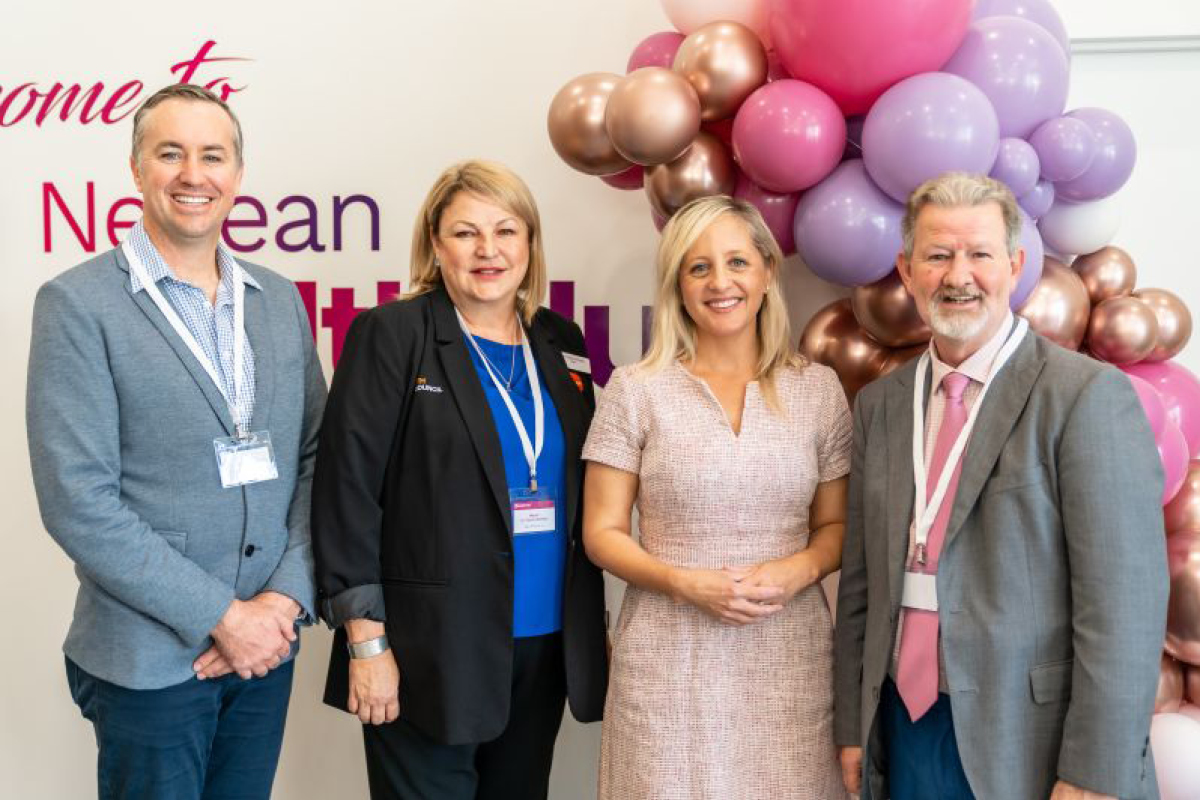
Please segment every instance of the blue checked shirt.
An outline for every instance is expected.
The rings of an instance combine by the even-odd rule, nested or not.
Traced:
[[[216,369],[222,381],[226,398],[235,398],[234,373],[234,308],[233,257],[223,245],[218,245],[217,256],[221,277],[214,304],[210,304],[203,290],[176,278],[153,244],[140,221],[130,231],[127,240],[146,268],[147,272],[179,316]],[[248,338],[245,342],[242,394],[237,396],[234,403],[235,424],[250,425],[255,399],[255,358]],[[143,289],[142,283],[131,269],[130,288],[134,294]],[[246,270],[241,269],[244,284],[261,290],[260,286]]]

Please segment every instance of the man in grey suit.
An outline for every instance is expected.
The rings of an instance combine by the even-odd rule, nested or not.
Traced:
[[[43,285],[35,302],[27,391],[27,428],[34,481],[45,527],[75,563],[80,586],[64,652],[71,696],[94,727],[99,749],[97,777],[100,798],[206,799],[268,798],[282,739],[299,624],[314,620],[314,589],[309,533],[309,494],[325,385],[301,301],[293,284],[266,269],[236,260],[220,241],[222,226],[237,195],[242,174],[242,130],[229,107],[205,88],[176,84],[151,96],[135,116],[131,168],[143,201],[143,216],[122,245],[64,273]]]
[[[1116,369],[1047,342],[1010,313],[1008,300],[1023,267],[1018,209],[1008,188],[990,178],[951,173],[921,185],[908,200],[897,269],[934,335],[927,354],[860,391],[855,406],[853,456],[835,646],[835,731],[847,787],[872,800],[1135,798],[1158,797],[1148,737],[1165,624],[1168,581],[1160,500],[1162,473],[1149,426],[1129,381]]]

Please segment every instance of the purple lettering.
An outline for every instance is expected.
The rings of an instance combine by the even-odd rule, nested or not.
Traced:
[[[309,212],[307,217],[284,224],[277,230],[275,238],[277,246],[285,252],[297,252],[307,249],[317,252],[324,252],[326,248],[318,239],[317,222],[318,213],[315,203],[308,197],[301,195],[292,195],[282,199],[275,208],[281,212],[288,206],[298,204],[303,206]],[[306,227],[308,232],[307,237],[301,242],[297,244],[290,244],[285,238],[285,234],[292,230]]]
[[[233,234],[234,229],[253,228],[262,229],[266,227],[267,223],[266,209],[260,201],[251,196],[238,196],[235,200],[229,215],[224,222],[222,231],[224,241],[229,248],[240,253],[254,252],[262,248],[265,244],[265,238],[260,237],[247,244],[234,241]],[[255,215],[254,219],[234,219],[234,215],[240,206],[248,206],[254,210]]]
[[[333,202],[333,250],[338,251],[342,250],[342,217],[345,209],[355,203],[362,204],[368,208],[370,215],[370,229],[371,249],[374,253],[380,249],[380,216],[378,206],[372,198],[361,194],[355,194],[344,198],[334,195]]]

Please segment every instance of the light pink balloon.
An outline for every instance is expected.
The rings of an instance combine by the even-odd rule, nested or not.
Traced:
[[[644,167],[635,164],[625,170],[611,175],[599,176],[602,181],[612,187],[626,191],[642,189],[644,184]]]
[[[1167,419],[1162,435],[1156,438],[1156,444],[1164,472],[1164,484],[1162,502],[1164,506],[1179,492],[1187,476],[1189,463],[1187,442],[1179,428],[1172,422]]]
[[[738,22],[754,31],[765,45],[770,45],[768,18],[769,11],[768,0],[660,0],[664,12],[673,25],[684,34],[689,34],[709,23],[719,21],[731,21]]]
[[[1168,419],[1177,425],[1187,441],[1189,458],[1200,458],[1200,380],[1183,366],[1173,361],[1157,362],[1143,362],[1121,367],[1126,373],[1142,378],[1151,384],[1159,393],[1167,410]]]
[[[1126,374],[1140,400],[1149,422],[1156,442],[1162,434],[1168,422],[1166,408],[1161,397],[1158,392],[1149,382],[1132,374]]]
[[[683,34],[673,31],[665,31],[652,34],[641,41],[635,48],[629,57],[626,72],[631,72],[642,67],[653,66],[671,68],[676,54],[685,37]]]
[[[800,197],[799,193],[780,194],[764,190],[742,175],[740,175],[733,196],[750,203],[757,208],[785,256],[796,253],[793,220]]]
[[[1153,715],[1150,732],[1151,746],[1153,751],[1157,780],[1162,800],[1193,800],[1200,796],[1200,758],[1196,758],[1200,750],[1200,723],[1182,713],[1162,713]]]
[[[845,120],[834,101],[818,88],[803,81],[784,79],[763,85],[747,98],[736,115],[733,132],[734,157],[748,177],[761,188],[780,193],[791,193],[813,186],[829,174],[838,164],[845,145],[846,127]]]

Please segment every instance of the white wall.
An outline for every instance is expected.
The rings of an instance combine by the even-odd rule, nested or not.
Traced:
[[[614,362],[633,361],[640,348],[640,306],[648,301],[655,234],[641,193],[620,193],[566,168],[555,156],[544,133],[546,103],[561,84],[579,72],[622,69],[630,49],[644,35],[668,27],[655,0],[617,0],[590,4],[529,1],[380,4],[365,0],[289,5],[219,2],[188,8],[144,1],[115,3],[19,4],[0,27],[0,98],[19,83],[144,81],[150,91],[171,80],[167,67],[190,56],[207,38],[219,42],[214,55],[254,59],[216,65],[204,75],[230,75],[249,88],[232,99],[246,127],[248,170],[243,190],[272,205],[288,194],[309,194],[321,208],[323,236],[328,243],[330,197],[361,192],[376,198],[382,213],[382,247],[373,253],[353,225],[344,252],[285,254],[270,246],[252,257],[298,280],[318,280],[320,305],[328,304],[330,286],[354,287],[360,306],[373,302],[376,280],[405,279],[410,222],[431,180],[444,164],[471,155],[505,160],[528,180],[542,208],[554,278],[576,280],[576,304],[611,305]],[[0,364],[14,384],[0,402],[0,507],[8,519],[6,556],[0,569],[0,604],[8,619],[8,642],[0,667],[0,796],[28,800],[88,797],[94,793],[92,733],[68,698],[59,647],[71,614],[75,582],[69,562],[41,529],[28,473],[23,416],[23,383],[32,298],[40,283],[86,256],[56,216],[54,252],[42,252],[41,184],[53,180],[74,208],[81,207],[85,181],[94,180],[100,208],[134,191],[125,166],[129,126],[51,122],[0,127],[0,261],[7,269],[0,319]],[[1200,185],[1199,111],[1195,85],[1200,73],[1200,52],[1159,55],[1076,55],[1072,105],[1105,105],[1127,116],[1140,141],[1140,161],[1125,194],[1125,224],[1118,239],[1139,263],[1143,284],[1170,287],[1200,312],[1200,280],[1194,248],[1195,186]],[[366,796],[358,724],[318,703],[330,636],[314,629],[305,634],[276,794],[284,800]],[[1126,4],[1063,0],[1068,28],[1103,36],[1137,23],[1139,35],[1176,33],[1182,0]],[[561,800],[592,797],[599,730],[567,722],[560,740],[552,794]],[[798,328],[817,307],[842,293],[793,265],[787,282]],[[1200,347],[1194,345],[1181,361],[1200,371]],[[322,329],[318,343],[329,368],[329,334]]]

